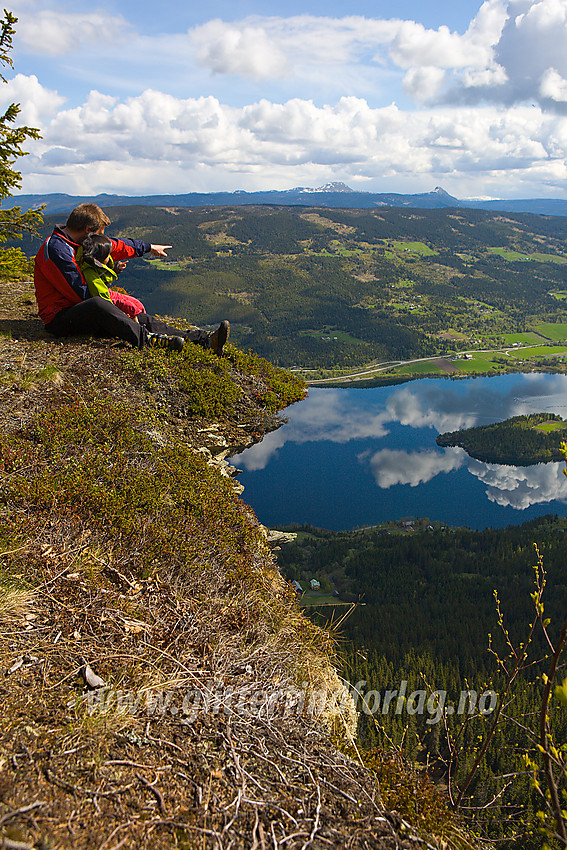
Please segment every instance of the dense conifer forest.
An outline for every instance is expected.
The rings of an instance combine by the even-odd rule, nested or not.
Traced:
[[[539,550],[548,581],[542,598],[551,639],[556,640],[566,615],[567,577],[565,550],[566,520],[551,516],[504,530],[450,529],[424,519],[405,526],[393,523],[381,528],[337,533],[302,526],[296,542],[282,548],[278,558],[285,575],[307,587],[311,577],[320,581],[321,591],[305,594],[302,601],[317,623],[339,623],[337,651],[346,681],[359,686],[360,731],[364,745],[371,752],[377,747],[404,753],[410,759],[429,766],[429,772],[456,797],[489,725],[491,716],[478,713],[480,699],[490,708],[488,693],[502,694],[507,683],[496,655],[510,666],[510,650],[503,628],[516,648],[525,641],[534,617],[534,592]],[[507,693],[506,706],[492,743],[470,787],[467,806],[483,807],[496,798],[485,810],[475,809],[474,826],[491,839],[506,839],[503,847],[540,848],[536,814],[542,806],[525,763],[526,755],[537,760],[538,719],[542,695],[542,676],[548,668],[550,649],[539,627],[529,648],[528,660]],[[553,730],[558,742],[567,741],[567,711],[556,699],[552,709]],[[352,611],[343,605],[318,607],[317,593],[335,592],[339,602],[353,602]],[[436,691],[445,691],[445,713],[431,695]],[[469,715],[470,698],[477,708]],[[475,697],[462,697],[470,691]]]

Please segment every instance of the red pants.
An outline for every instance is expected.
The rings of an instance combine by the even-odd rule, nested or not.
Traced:
[[[146,311],[144,305],[137,299],[132,296],[128,295],[109,289],[111,300],[119,309],[131,318],[134,318],[141,313],[145,313]]]

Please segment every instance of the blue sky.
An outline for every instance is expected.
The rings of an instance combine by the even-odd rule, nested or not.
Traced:
[[[42,141],[27,144],[31,154],[21,161],[24,192],[156,194],[201,191],[283,189],[342,181],[361,191],[426,192],[439,185],[458,197],[567,197],[567,0],[431,0],[373,0],[342,4],[313,0],[212,2],[186,5],[127,0],[102,0],[94,5],[83,0],[55,5],[54,0],[19,0],[10,7],[19,18],[8,85],[0,87],[0,105],[21,102],[23,122],[41,129]]]

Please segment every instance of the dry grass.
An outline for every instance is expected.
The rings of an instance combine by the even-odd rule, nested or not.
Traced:
[[[29,590],[0,586],[0,624],[8,623],[12,620],[21,620],[26,614],[30,614],[30,608],[34,599],[34,592]]]

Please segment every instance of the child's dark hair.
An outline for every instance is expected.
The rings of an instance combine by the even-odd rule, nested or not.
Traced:
[[[103,263],[108,257],[112,248],[112,242],[109,237],[101,234],[88,234],[82,242],[83,258],[87,260],[97,260]]]

